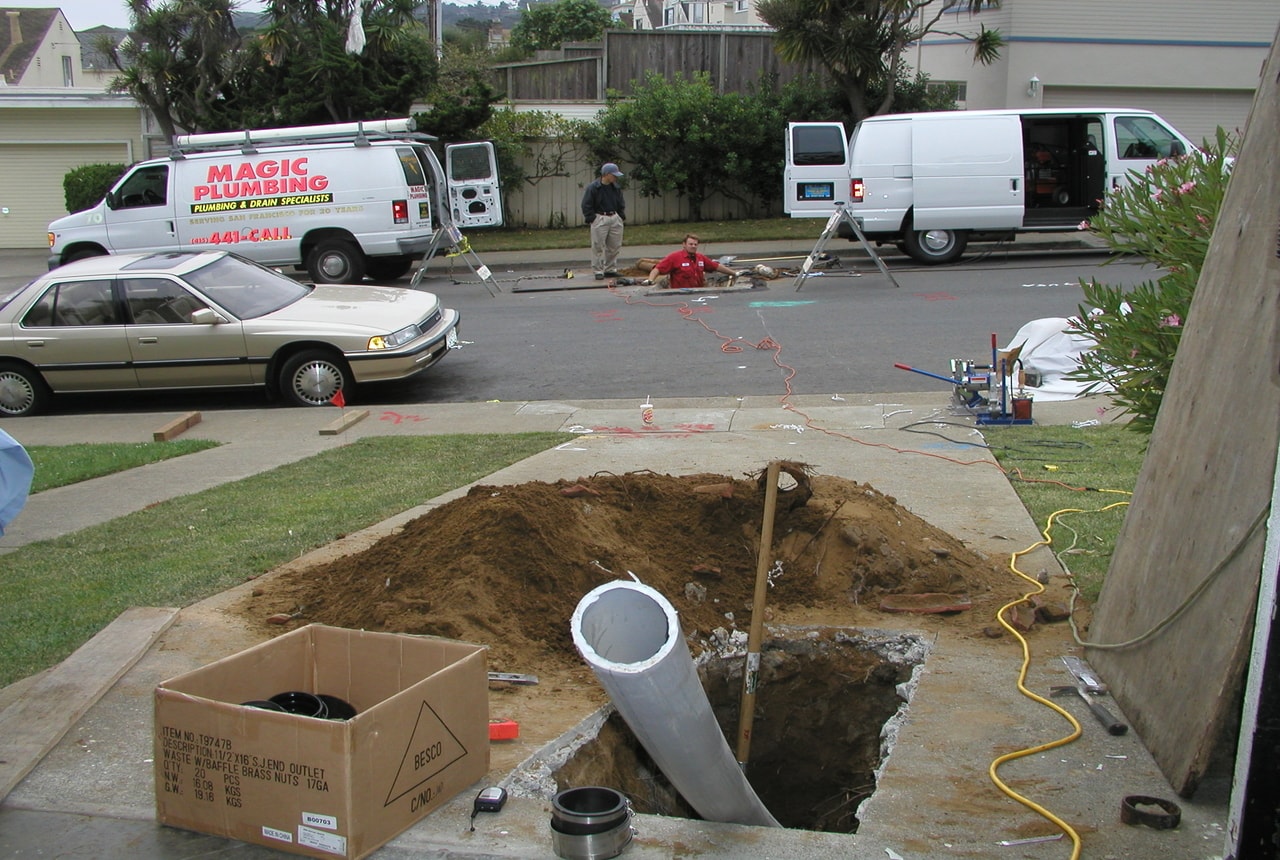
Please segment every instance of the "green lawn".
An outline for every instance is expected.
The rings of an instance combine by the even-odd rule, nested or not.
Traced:
[[[984,429],[984,435],[999,463],[1008,473],[1012,486],[1038,526],[1044,531],[1052,516],[1051,548],[1066,569],[1074,574],[1084,599],[1097,600],[1127,507],[1128,495],[1135,488],[1149,436],[1115,424],[1081,428],[1033,425],[995,426]]]
[[[0,579],[5,585],[5,599],[0,604],[0,686],[58,663],[130,606],[184,606],[227,589],[338,538],[371,525],[573,437],[558,432],[469,436],[372,437],[233,483],[177,498],[63,537],[25,546],[0,556]],[[69,446],[61,450],[72,460],[81,446]],[[41,459],[56,458],[52,448]]]

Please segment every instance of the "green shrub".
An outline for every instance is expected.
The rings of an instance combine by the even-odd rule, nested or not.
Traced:
[[[1238,139],[1219,128],[1214,142],[1206,142],[1202,150],[1173,159],[1160,160],[1141,175],[1131,173],[1128,187],[1110,192],[1099,215],[1080,226],[1100,236],[1115,252],[1139,254],[1166,273],[1131,289],[1091,281],[1080,281],[1085,299],[1072,329],[1093,338],[1098,345],[1083,355],[1080,367],[1068,376],[1096,388],[1108,383],[1123,411],[1134,416],[1128,426],[1149,433],[1154,424],[1229,179],[1232,158],[1238,148]]]
[[[92,207],[102,200],[109,189],[125,173],[126,165],[120,164],[89,164],[74,169],[65,174],[63,182],[66,208],[68,212],[78,212]]]

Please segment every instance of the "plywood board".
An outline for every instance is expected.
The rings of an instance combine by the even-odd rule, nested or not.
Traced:
[[[1280,432],[1280,264],[1277,217],[1280,212],[1280,56],[1275,43],[1266,66],[1140,476],[1087,639],[1102,643],[1141,642],[1117,649],[1088,648],[1086,652],[1179,795],[1190,796],[1206,772],[1229,771],[1229,762],[1215,761],[1215,749],[1233,749],[1241,686],[1247,664],[1265,537],[1263,525],[1270,500]]]

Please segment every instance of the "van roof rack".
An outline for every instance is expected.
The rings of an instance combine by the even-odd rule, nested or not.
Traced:
[[[358,146],[368,146],[371,140],[410,140],[427,143],[437,140],[435,136],[416,132],[416,121],[411,118],[364,121],[348,123],[178,135],[173,138],[170,148],[170,158],[181,159],[185,154],[239,148],[242,153],[251,154],[259,151],[259,147],[271,147],[311,142],[335,143],[350,142]]]

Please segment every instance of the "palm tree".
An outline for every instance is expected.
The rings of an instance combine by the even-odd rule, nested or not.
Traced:
[[[976,61],[986,64],[998,59],[1003,40],[998,30],[989,30],[983,25],[978,35],[971,37],[938,28],[942,15],[960,4],[961,0],[760,0],[757,6],[760,16],[777,31],[776,49],[780,57],[791,62],[818,61],[825,66],[846,97],[855,122],[869,115],[887,113],[892,109],[903,55],[907,46],[933,31],[971,39]],[[999,6],[999,0],[962,0],[971,13]],[[877,105],[869,105],[868,92],[883,90],[884,96]]]

